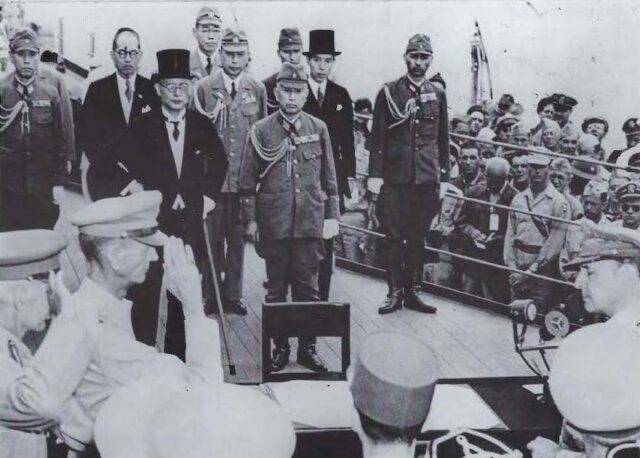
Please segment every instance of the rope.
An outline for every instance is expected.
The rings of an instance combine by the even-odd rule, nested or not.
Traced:
[[[480,139],[468,135],[453,133],[449,133],[451,137],[482,143],[489,144],[513,150],[519,150],[532,153],[537,153],[555,157],[565,158],[571,161],[577,160],[581,162],[585,162],[590,164],[599,165],[612,168],[624,170],[633,173],[640,173],[640,168],[636,167],[620,165],[586,157],[580,156],[575,156],[554,152],[544,149],[537,149],[534,147],[527,147],[515,145],[508,143],[494,141],[490,140]]]
[[[226,128],[227,120],[227,106],[219,99],[214,109],[210,111],[205,110],[201,103],[199,98],[197,94],[193,97],[196,110],[211,120],[212,123],[216,123],[220,116],[220,124],[219,129],[223,129]]]
[[[482,204],[484,205],[528,215],[535,217],[543,218],[562,223],[565,223],[570,225],[581,226],[581,223],[576,221],[568,220],[562,218],[549,215],[541,214],[526,210],[512,207],[490,202],[468,197],[461,196],[452,194],[446,194],[445,197],[449,197],[473,203]]]
[[[30,131],[30,125],[28,116],[29,110],[28,104],[24,100],[20,100],[11,108],[0,105],[0,132],[4,132],[13,122],[17,118],[18,113],[22,112],[21,125],[22,135],[24,135],[25,129],[28,134]],[[9,113],[6,115],[1,113]]]
[[[255,128],[250,128],[249,137],[256,152],[262,160],[268,163],[268,165],[265,170],[261,173],[259,178],[261,180],[268,174],[272,167],[280,161],[284,156],[288,154],[287,163],[287,176],[291,176],[291,153],[293,149],[290,138],[288,137],[283,140],[279,145],[273,148],[268,148],[261,144],[256,133]]]
[[[384,87],[384,91],[387,104],[389,111],[393,119],[394,119],[398,122],[391,124],[388,128],[390,129],[399,125],[403,123],[413,115],[414,115],[417,110],[415,98],[410,98],[406,103],[403,111],[401,111],[393,99],[390,93],[389,87],[385,84]]]
[[[467,261],[490,267],[496,268],[514,273],[522,274],[534,278],[565,286],[575,287],[573,283],[564,281],[538,274],[528,271],[524,271],[483,260],[448,251],[435,248],[425,244],[424,249],[435,253],[447,255]],[[339,226],[352,230],[385,239],[387,238],[385,235],[377,232],[343,223],[339,223]]]

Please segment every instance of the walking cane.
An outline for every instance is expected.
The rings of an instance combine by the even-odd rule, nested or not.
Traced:
[[[231,356],[229,343],[226,336],[226,319],[223,310],[219,285],[217,277],[217,273],[214,262],[210,236],[207,225],[206,220],[203,220],[203,225],[207,250],[207,254],[211,270],[214,291],[220,318],[223,341],[225,342],[226,355],[228,363],[230,375],[235,377],[236,373],[236,369]]]

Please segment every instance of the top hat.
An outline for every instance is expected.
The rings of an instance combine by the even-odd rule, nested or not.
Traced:
[[[341,54],[341,52],[335,50],[334,34],[334,30],[311,30],[309,36],[309,50],[303,53],[306,56],[325,54],[336,56]]]
[[[156,53],[158,64],[158,72],[153,76],[153,80],[156,82],[163,79],[176,78],[191,79],[190,65],[189,61],[190,57],[190,52],[185,49],[164,49]]]

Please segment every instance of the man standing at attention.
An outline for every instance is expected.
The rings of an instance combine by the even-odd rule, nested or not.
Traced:
[[[409,39],[404,57],[408,73],[397,80],[385,84],[378,94],[375,103],[373,125],[370,140],[370,156],[368,190],[373,193],[369,214],[375,214],[378,196],[381,200],[381,213],[388,243],[388,271],[389,295],[378,311],[382,315],[402,309],[403,303],[406,308],[426,313],[435,313],[436,309],[422,301],[417,292],[417,281],[422,268],[422,253],[425,234],[439,207],[439,194],[443,194],[448,183],[450,166],[447,103],[445,93],[425,79],[425,74],[433,59],[433,51],[430,38],[423,34],[416,34]]]
[[[295,65],[299,65],[302,57],[302,48],[303,44],[299,30],[296,28],[283,28],[280,32],[278,43],[278,48],[277,53],[282,63],[288,62]],[[270,114],[278,110],[279,107],[278,102],[275,98],[275,89],[279,72],[277,72],[263,80],[267,93],[268,113]]]
[[[192,77],[197,80],[213,74],[218,67],[219,55],[218,50],[222,33],[222,20],[217,8],[213,7],[204,6],[198,12],[195,25],[193,29],[193,34],[197,41],[197,47],[190,54],[189,64]]]
[[[267,102],[266,92],[263,85],[244,72],[249,56],[249,46],[245,31],[226,29],[222,40],[220,54],[222,70],[199,81],[196,94],[196,104],[211,121],[222,141],[229,165],[226,178],[216,206],[208,221],[211,225],[214,238],[213,248],[217,266],[224,270],[225,276],[222,293],[223,305],[228,312],[246,316],[247,310],[242,301],[243,293],[242,288],[243,282],[244,248],[243,227],[239,217],[238,181],[243,150],[248,132],[254,123],[266,116]]]
[[[268,280],[266,302],[285,302],[291,285],[291,299],[295,302],[312,302],[319,301],[318,272],[323,253],[323,240],[330,240],[338,234],[338,221],[339,216],[338,193],[331,143],[327,126],[320,120],[301,111],[308,91],[306,70],[301,66],[285,63],[278,77],[276,92],[280,110],[255,123],[251,129],[242,161],[239,186],[242,216],[247,236],[255,244],[257,253],[265,260]],[[315,336],[300,336],[297,357],[298,363],[315,371],[323,372],[328,370],[316,354]],[[271,364],[271,371],[281,371],[289,362],[290,348],[287,337],[276,337]]]
[[[333,152],[339,195],[340,212],[344,214],[345,208],[344,197],[350,198],[349,178],[355,178],[355,170],[356,166],[353,127],[353,110],[351,97],[346,89],[329,79],[336,57],[342,53],[335,50],[334,35],[334,30],[312,30],[310,34],[309,51],[305,52],[310,69],[309,86],[309,92],[303,110],[325,122],[329,132]],[[321,263],[319,277],[320,299],[324,301],[328,301],[333,264],[333,240],[325,240],[325,257]]]

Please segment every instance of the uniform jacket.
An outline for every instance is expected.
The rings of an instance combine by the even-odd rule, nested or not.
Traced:
[[[199,102],[199,106],[211,119],[222,142],[226,153],[229,165],[228,172],[222,190],[224,192],[237,192],[240,164],[245,142],[250,128],[256,121],[266,116],[267,108],[267,100],[265,88],[262,83],[245,74],[241,76],[236,96],[233,100],[225,87],[222,70],[200,80],[197,85],[196,96]]]
[[[101,162],[112,160],[108,154],[112,142],[116,139],[143,114],[160,106],[158,96],[151,81],[139,75],[136,76],[135,85],[129,122],[127,123],[121,104],[116,73],[114,73],[106,77],[95,81],[89,85],[82,110],[82,120],[80,128],[81,136],[81,146],[94,170],[106,166]],[[88,178],[91,191],[93,173],[90,173]]]
[[[545,239],[534,223],[531,216],[522,213],[510,212],[508,226],[505,238],[504,257],[505,265],[527,270],[533,262],[537,262],[540,267],[549,266],[558,260],[565,239],[568,224],[544,219],[549,235]],[[561,194],[549,183],[546,189],[534,199],[530,188],[517,194],[511,203],[511,207],[544,215],[549,215],[569,220],[569,208],[565,197]],[[530,248],[539,249],[539,253],[528,253],[516,247],[519,243]]]
[[[279,106],[277,101],[275,97],[275,89],[277,82],[278,71],[262,81],[265,87],[267,95],[267,109],[268,115],[277,111]]]
[[[36,415],[30,416],[6,409],[0,404],[0,455],[4,458],[22,458],[26,457],[41,458],[47,458],[47,446],[45,436],[23,432],[6,428],[2,426],[16,427],[29,423],[27,429],[40,430],[52,426],[56,423]],[[23,364],[28,363],[32,356],[30,350],[24,345],[20,339],[5,329],[0,327],[0,376],[0,392],[6,392],[10,381],[20,373],[21,367],[16,356],[11,354],[9,350],[9,342],[13,342]]]
[[[322,106],[319,106],[315,95],[311,93],[311,89],[309,86],[309,93],[303,111],[322,120],[327,125],[332,145],[340,198],[342,200],[343,196],[350,197],[350,192],[348,182],[348,177],[355,177],[355,169],[356,165],[353,130],[353,110],[352,101],[347,90],[328,79],[326,86],[326,93],[324,94]]]
[[[196,48],[191,51],[190,56],[190,70],[192,77],[196,81],[209,76],[206,71],[206,62],[201,62],[200,56],[198,52],[198,48]],[[219,51],[216,51],[212,56],[212,67],[211,74],[215,74],[219,68]]]
[[[450,167],[447,105],[446,96],[444,92],[426,80],[422,84],[418,93],[414,94],[411,89],[407,75],[386,84],[392,100],[387,99],[384,88],[380,90],[376,98],[369,149],[370,153],[369,177],[383,178],[385,184],[395,185],[406,184],[422,184],[435,185],[441,181],[448,181]],[[401,122],[393,116],[390,108],[392,101],[402,113],[411,99],[415,101],[416,113]]]
[[[23,123],[22,112],[18,112],[15,118],[3,132],[0,147],[0,186],[18,195],[35,194],[50,196],[52,187],[64,184],[67,178],[66,166],[68,161],[75,161],[75,138],[71,104],[67,90],[61,93],[49,83],[50,78],[37,74],[33,86],[33,93],[27,98],[28,111]],[[14,72],[0,84],[0,99],[2,103],[4,116],[4,108],[12,109],[21,101],[21,97],[15,85]]]
[[[569,214],[571,220],[578,220],[584,216],[584,211],[583,206],[580,200],[576,197],[571,194],[568,190],[564,192],[564,196],[567,200],[569,207]]]
[[[227,161],[222,144],[208,118],[194,111],[186,110],[184,150],[181,173],[178,177],[162,110],[154,110],[139,118],[115,145],[113,153],[122,166],[115,166],[118,179],[111,182],[115,196],[134,178],[147,190],[159,190],[162,194],[163,198],[158,219],[160,230],[167,230],[169,234],[183,237],[187,235],[172,232],[174,215],[172,208],[179,193],[183,200],[189,215],[190,227],[194,233],[199,234],[202,226],[203,195],[216,201],[227,172]]]
[[[287,172],[287,156],[276,162],[265,177],[260,180],[260,176],[265,170],[269,163],[260,158],[252,141],[248,141],[241,168],[239,191],[241,195],[241,211],[244,222],[257,221],[261,239],[322,238],[324,219],[339,218],[338,192],[331,143],[326,124],[317,118],[302,112],[296,122],[298,143],[290,156],[291,172]],[[288,133],[283,126],[283,118],[279,111],[257,122],[252,129],[258,141],[266,150],[280,146],[288,137]]]
[[[83,408],[62,417],[61,433],[68,445],[77,451],[93,439],[93,425],[103,403],[121,386],[144,377],[183,377],[189,381],[219,383],[223,381],[223,370],[220,357],[220,344],[217,323],[205,317],[186,317],[185,324],[187,346],[186,365],[175,356],[159,353],[153,348],[135,340],[130,317],[131,302],[117,299],[87,277],[73,297],[73,303],[54,320],[40,348],[32,360],[11,383],[11,389],[2,394],[13,407],[23,413],[55,418],[65,411],[68,402],[75,399]]]

